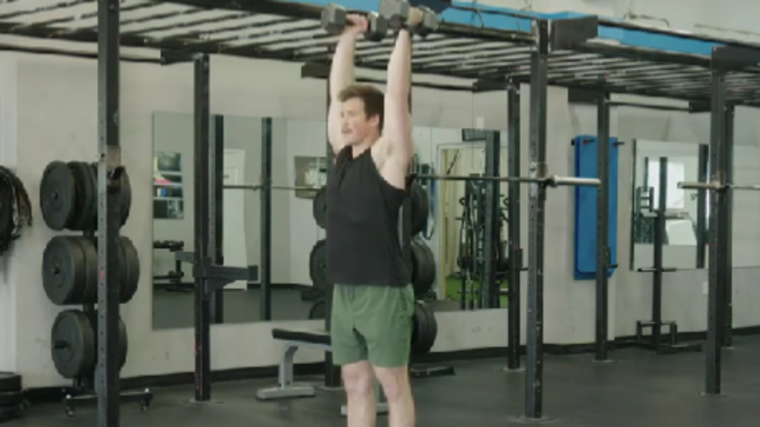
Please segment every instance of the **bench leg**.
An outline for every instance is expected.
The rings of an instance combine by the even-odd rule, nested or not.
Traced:
[[[374,392],[376,407],[376,414],[380,415],[384,415],[388,413],[388,404],[381,386],[379,382],[376,379],[374,382]],[[341,405],[341,416],[347,416],[347,405]]]
[[[270,388],[258,390],[256,395],[259,400],[274,400],[305,397],[314,397],[316,393],[314,387],[310,386],[295,386],[293,379],[294,357],[298,349],[298,345],[288,345],[285,350],[279,367],[278,378],[278,386]]]

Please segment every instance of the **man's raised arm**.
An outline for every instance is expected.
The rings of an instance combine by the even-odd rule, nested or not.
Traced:
[[[411,80],[412,37],[409,30],[403,29],[398,32],[393,51],[389,60],[388,67],[387,86],[384,105],[385,121],[383,133],[389,140],[391,156],[407,164],[413,155],[414,149],[410,133],[412,128],[409,105],[409,99]],[[410,16],[407,25],[414,26],[421,21],[422,13],[414,7],[410,12]]]
[[[333,58],[329,77],[330,101],[328,116],[328,137],[334,152],[338,153],[345,145],[341,130],[341,104],[338,98],[341,91],[354,83],[354,63],[357,37],[366,30],[367,24],[366,18],[356,15],[348,15],[347,20],[353,24],[348,26],[341,35],[337,44]]]

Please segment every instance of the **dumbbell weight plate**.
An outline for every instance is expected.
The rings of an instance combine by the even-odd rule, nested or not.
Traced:
[[[346,16],[347,14],[345,9],[335,4],[331,4],[321,10],[321,24],[323,29],[330,34],[336,35],[342,32],[346,25]]]
[[[364,38],[371,41],[379,42],[383,41],[387,35],[388,31],[388,23],[385,18],[378,14],[373,12],[368,15],[368,29],[365,33]]]

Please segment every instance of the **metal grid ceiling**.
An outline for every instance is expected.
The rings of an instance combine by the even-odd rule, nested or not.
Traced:
[[[121,4],[121,46],[226,54],[245,57],[321,63],[328,63],[328,49],[335,44],[337,38],[324,33],[318,20],[225,10],[190,7],[177,4],[142,0],[123,0]],[[607,43],[603,40],[593,40],[572,51],[555,51],[549,58],[549,85],[672,98],[690,101],[703,101],[710,98],[709,57],[622,46]],[[416,73],[462,78],[502,81],[509,77],[528,82],[530,74],[530,51],[534,41],[528,32],[483,29],[454,24],[443,24],[439,33],[414,43],[413,68]],[[88,42],[97,42],[97,4],[95,0],[5,0],[0,6],[0,33],[49,39]],[[760,67],[728,75],[728,101],[760,106]],[[357,65],[371,69],[385,69],[392,47],[392,37],[381,43],[360,41],[357,48]]]

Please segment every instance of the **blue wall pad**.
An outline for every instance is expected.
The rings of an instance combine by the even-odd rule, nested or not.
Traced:
[[[597,187],[575,187],[574,276],[575,280],[592,280],[596,278],[597,255]],[[617,252],[618,170],[618,157],[617,138],[613,137],[610,139],[609,182],[609,220],[608,243],[611,253],[610,264],[617,264]],[[597,145],[598,137],[590,135],[580,135],[574,138],[575,164],[575,175],[579,177],[598,178],[597,156],[598,150]],[[609,268],[609,277],[614,273],[615,268]]]

